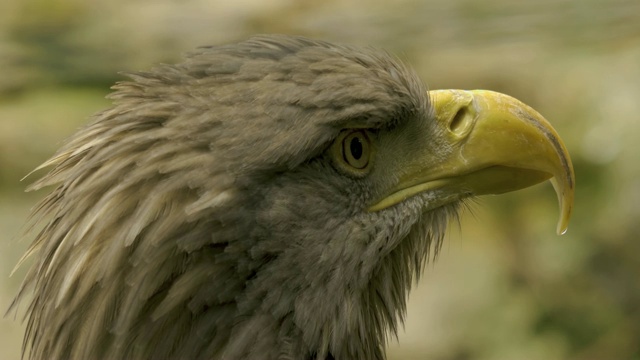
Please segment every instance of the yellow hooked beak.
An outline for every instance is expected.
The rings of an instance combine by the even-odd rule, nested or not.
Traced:
[[[482,90],[467,91],[461,90],[437,90],[428,92],[435,112],[436,126],[441,127],[438,132],[451,151],[434,162],[431,158],[428,167],[410,166],[412,170],[402,176],[396,186],[383,198],[369,207],[369,211],[378,211],[398,203],[416,194],[431,190],[438,190],[457,198],[471,195],[498,194],[525,188],[550,179],[557,194],[560,206],[560,218],[557,229],[558,234],[566,232],[571,214],[574,198],[575,178],[570,157],[561,139],[549,123],[536,111],[514,98],[500,93]],[[421,157],[433,157],[433,153],[416,154],[410,161],[418,163]]]

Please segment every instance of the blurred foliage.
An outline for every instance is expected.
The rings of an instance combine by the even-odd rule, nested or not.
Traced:
[[[0,3],[0,65],[4,71],[0,83],[0,254],[0,309],[7,309],[25,271],[23,267],[10,279],[8,275],[29,241],[17,242],[28,210],[43,193],[23,194],[21,178],[52,154],[61,143],[93,113],[109,105],[104,98],[110,85],[123,77],[117,71],[146,69],[158,63],[178,61],[180,54],[196,46],[236,41],[255,33],[294,33],[336,41],[387,48],[415,67],[431,88],[485,88],[514,95],[538,110],[554,124],[572,154],[577,178],[575,213],[567,236],[555,237],[556,201],[548,184],[495,198],[482,198],[463,216],[460,229],[453,226],[439,260],[427,267],[418,287],[411,294],[405,332],[390,340],[389,357],[397,359],[640,359],[640,161],[640,120],[640,3],[632,0],[487,0],[305,1],[295,0],[216,2],[202,0],[156,1],[11,0]],[[12,315],[1,321],[0,359],[19,359],[21,334],[20,313],[15,322]]]

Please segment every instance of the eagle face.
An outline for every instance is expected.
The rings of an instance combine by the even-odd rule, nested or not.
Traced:
[[[114,86],[113,107],[96,115],[92,122],[78,132],[43,166],[52,170],[31,187],[54,186],[33,216],[44,225],[28,253],[36,259],[16,300],[33,290],[35,296],[27,312],[28,324],[25,344],[31,358],[48,358],[383,359],[386,336],[395,331],[404,314],[407,292],[430,253],[437,253],[447,224],[467,197],[512,191],[552,178],[562,206],[561,229],[566,228],[573,197],[573,170],[566,150],[552,127],[534,110],[506,95],[485,91],[428,91],[416,74],[388,53],[289,36],[260,36],[238,44],[199,48],[181,63],[129,74],[130,80]]]

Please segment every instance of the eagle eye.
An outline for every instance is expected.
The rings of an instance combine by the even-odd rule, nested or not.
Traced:
[[[345,130],[339,135],[332,147],[333,157],[340,169],[351,175],[360,176],[364,176],[369,172],[372,162],[373,148],[370,135],[367,130],[358,129],[356,130]]]

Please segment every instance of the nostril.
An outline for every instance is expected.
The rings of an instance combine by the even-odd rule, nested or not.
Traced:
[[[451,121],[449,125],[450,131],[457,133],[463,131],[465,127],[465,123],[467,123],[470,116],[469,112],[468,112],[466,107],[461,107],[457,112]]]

